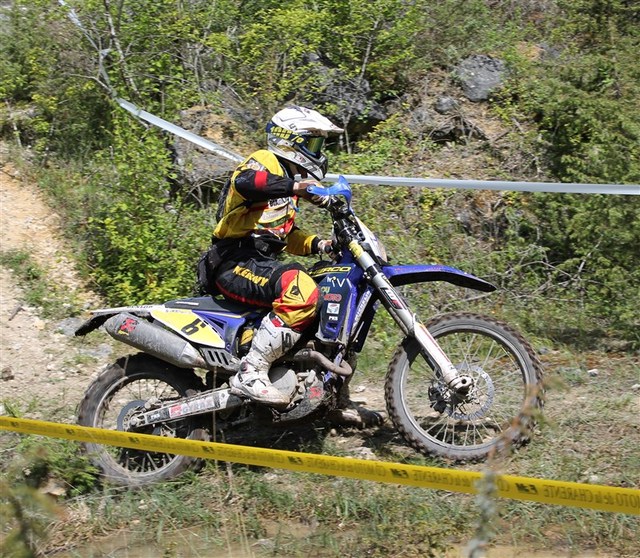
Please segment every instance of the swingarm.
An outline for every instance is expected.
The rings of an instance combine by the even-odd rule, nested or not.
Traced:
[[[130,410],[124,408],[118,420],[118,430],[140,429],[147,426],[176,420],[180,420],[190,416],[204,414],[237,408],[247,403],[247,399],[242,399],[230,393],[230,388],[220,388],[203,392],[184,398],[171,401],[165,401],[151,399],[146,401],[134,401],[128,407],[136,403],[134,408]]]

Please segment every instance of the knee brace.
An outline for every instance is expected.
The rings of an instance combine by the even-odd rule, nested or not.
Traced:
[[[279,279],[280,286],[279,295],[273,302],[273,312],[280,317],[287,326],[295,330],[301,331],[311,324],[316,315],[319,298],[319,293],[316,282],[305,272],[298,269],[291,269],[284,272]]]

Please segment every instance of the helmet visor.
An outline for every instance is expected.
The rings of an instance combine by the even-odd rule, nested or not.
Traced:
[[[307,150],[317,157],[320,155],[322,148],[324,144],[325,138],[321,136],[307,136],[305,139],[304,145]]]

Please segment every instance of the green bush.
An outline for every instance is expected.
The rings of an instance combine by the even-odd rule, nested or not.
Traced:
[[[168,151],[161,136],[154,130],[144,131],[130,125],[126,117],[120,116],[114,130],[113,139],[114,151],[101,154],[103,174],[94,178],[101,183],[100,204],[89,220],[85,234],[90,257],[95,266],[95,280],[111,302],[126,304],[159,301],[169,298],[191,294],[195,283],[195,265],[199,254],[207,244],[211,234],[211,225],[207,223],[204,215],[183,202],[179,196],[171,194],[171,180],[174,176]]]

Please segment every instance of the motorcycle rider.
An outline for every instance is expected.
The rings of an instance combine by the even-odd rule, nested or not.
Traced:
[[[319,301],[319,292],[315,282],[299,263],[283,263],[276,258],[283,251],[302,256],[330,252],[331,241],[303,231],[295,225],[299,197],[321,206],[324,199],[306,192],[309,185],[319,186],[327,170],[327,156],[321,151],[327,137],[343,133],[342,129],[314,110],[298,106],[290,106],[276,113],[266,126],[267,148],[255,151],[236,168],[221,193],[217,225],[213,233],[212,246],[208,254],[208,265],[216,289],[228,299],[271,309],[254,334],[249,352],[242,360],[239,371],[230,381],[231,393],[246,396],[257,402],[280,407],[289,403],[288,397],[271,384],[268,374],[271,364],[286,353],[300,338],[303,331],[314,321]],[[358,423],[361,419],[350,404],[348,394],[340,394],[346,422]]]
[[[294,224],[300,198],[312,198],[307,192],[308,185],[319,185],[326,171],[327,159],[321,150],[325,139],[331,134],[341,134],[343,130],[315,111],[303,107],[291,106],[277,112],[266,126],[267,148],[256,151],[238,166],[223,189],[218,210],[218,222],[213,234],[209,260],[216,289],[228,299],[271,309],[254,335],[249,352],[243,359],[239,371],[230,381],[232,393],[248,396],[255,401],[272,405],[287,405],[289,399],[270,383],[268,372],[271,364],[286,353],[299,339],[302,332],[315,318],[319,295],[316,283],[299,264],[278,262],[277,256],[283,250],[302,256],[320,253],[331,247],[331,241],[306,233]]]

